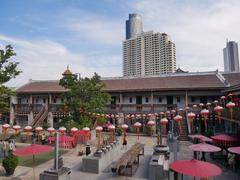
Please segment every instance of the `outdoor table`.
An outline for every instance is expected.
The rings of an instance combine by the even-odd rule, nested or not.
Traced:
[[[213,140],[213,144],[219,145],[220,146],[225,149],[229,147],[238,146],[240,143],[240,138],[237,137],[224,134],[220,134],[220,135],[213,136],[211,137]]]
[[[170,169],[178,173],[189,176],[198,177],[208,177],[217,176],[221,174],[222,172],[221,168],[211,163],[206,162],[202,161],[198,161],[198,160],[193,159],[191,160],[181,160],[175,161],[171,164],[170,165]]]
[[[212,142],[212,139],[200,134],[196,134],[194,135],[189,135],[190,138],[194,139],[198,139],[203,142]]]
[[[235,154],[240,155],[240,147],[230,147],[232,148],[228,148],[228,150],[230,153],[234,153]]]
[[[62,148],[73,148],[75,146],[75,142],[73,137],[62,135],[64,136],[59,136],[59,146]],[[48,140],[49,145],[53,144],[55,141],[55,137],[49,137]]]
[[[219,147],[204,143],[199,143],[201,144],[194,144],[189,146],[189,148],[193,150],[193,151],[202,152],[202,156],[201,160],[206,161],[205,157],[205,153],[208,153],[217,152],[221,151],[221,147],[220,149]]]

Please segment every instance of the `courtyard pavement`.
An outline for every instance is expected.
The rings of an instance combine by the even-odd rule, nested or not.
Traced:
[[[153,152],[153,145],[157,142],[156,138],[150,139],[150,137],[142,136],[140,138],[140,142],[145,144],[145,155],[140,157],[140,161],[139,166],[136,171],[133,177],[121,176],[114,174],[110,171],[110,167],[106,168],[104,171],[99,174],[88,173],[81,171],[81,167],[82,157],[77,155],[77,149],[72,149],[67,153],[63,155],[64,166],[71,168],[71,179],[73,180],[77,179],[86,180],[103,180],[107,179],[112,180],[110,179],[123,180],[141,180],[148,179],[148,164],[150,160],[151,156]],[[14,176],[10,177],[6,177],[3,167],[0,166],[0,180],[33,180],[33,175],[32,168],[18,166],[15,171]],[[221,167],[223,172],[220,176],[213,178],[208,179],[225,180],[240,180],[239,168],[238,173],[234,172],[228,168],[224,167],[223,161],[217,160],[212,160],[207,153],[206,158],[208,162],[212,162]],[[182,141],[175,145],[172,150],[176,152],[171,154],[175,154],[175,157],[170,157],[173,159],[191,159],[193,156],[193,152],[187,147],[193,143],[187,141]],[[36,167],[36,180],[38,179],[40,173],[52,167],[53,165],[53,160],[44,163]],[[137,138],[136,136],[127,136],[128,144],[128,148],[136,142]],[[188,180],[193,179],[193,177],[184,176],[183,179]],[[173,173],[170,173],[170,180],[173,180]],[[121,145],[122,140],[120,137],[119,139]],[[122,150],[122,154],[123,152],[126,150]],[[179,180],[181,177],[179,174]],[[92,153],[94,150],[92,148]],[[179,152],[176,151],[179,150]]]

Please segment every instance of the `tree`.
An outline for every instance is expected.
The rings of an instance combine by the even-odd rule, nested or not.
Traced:
[[[87,124],[87,121],[88,117],[87,112],[98,113],[102,113],[106,104],[106,103],[110,101],[111,97],[108,93],[102,91],[105,85],[104,84],[101,80],[100,76],[99,75],[95,73],[93,77],[89,78],[79,78],[75,75],[67,75],[65,76],[61,79],[59,84],[70,90],[63,94],[63,96],[65,109],[67,109],[70,114],[71,119],[76,122],[82,124],[82,123]],[[68,117],[64,120],[67,121]]]
[[[17,62],[13,61],[12,57],[17,55],[16,54],[11,45],[7,45],[6,47],[5,45],[5,49],[0,49],[0,113],[3,112],[7,112],[9,109],[8,100],[9,102],[9,97],[12,95],[14,95],[14,91],[4,85],[6,83],[17,76],[22,72],[17,69],[19,62]]]

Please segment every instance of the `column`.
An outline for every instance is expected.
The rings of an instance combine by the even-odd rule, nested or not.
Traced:
[[[154,113],[153,100],[154,102],[153,95],[153,91],[151,91],[151,112]]]
[[[120,98],[119,107],[120,112],[122,112],[122,93],[120,91],[119,98]]]

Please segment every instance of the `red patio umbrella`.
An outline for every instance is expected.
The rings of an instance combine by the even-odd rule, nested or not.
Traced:
[[[217,152],[221,151],[221,147],[220,149],[219,147],[204,143],[200,143],[198,144],[194,144],[189,146],[189,148],[193,150],[193,151],[204,152]]]
[[[21,148],[17,149],[13,152],[14,155],[22,157],[20,156],[28,156],[32,155],[33,157],[33,177],[35,180],[35,155],[51,151],[54,149],[51,146],[35,144],[30,144],[32,145]]]
[[[208,177],[217,176],[221,174],[222,170],[217,166],[213,164],[206,162],[193,159],[194,160],[180,160],[176,161],[171,164],[170,163],[170,168],[178,173],[189,176],[198,177]]]
[[[239,154],[240,156],[240,147],[230,147],[232,148],[228,148],[228,151],[235,154]]]

